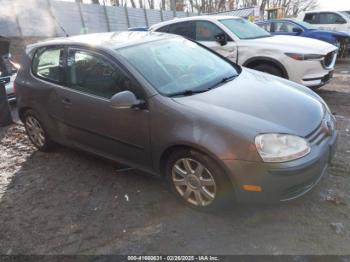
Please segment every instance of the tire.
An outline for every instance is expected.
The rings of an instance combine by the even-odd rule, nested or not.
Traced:
[[[50,138],[43,125],[39,118],[37,113],[36,113],[32,110],[27,110],[23,116],[23,120],[26,132],[30,140],[35,147],[41,151],[47,152],[51,150],[53,148],[54,144],[54,143]]]
[[[346,47],[345,41],[339,40],[336,41],[336,45],[339,49],[338,54],[339,59],[344,58],[346,55],[346,51],[347,45]]]
[[[227,177],[217,163],[209,157],[204,154],[194,150],[179,150],[171,154],[166,164],[166,180],[171,190],[181,202],[192,208],[203,211],[209,211],[216,210],[234,203],[234,195],[232,183]]]
[[[263,72],[276,76],[284,78],[282,77],[284,77],[280,69],[275,66],[268,64],[259,64],[257,65],[252,67],[252,69]]]

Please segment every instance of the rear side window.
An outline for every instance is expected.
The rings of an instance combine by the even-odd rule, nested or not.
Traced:
[[[318,21],[318,14],[316,13],[307,13],[305,16],[304,21],[309,23],[312,24],[316,24],[320,23]]]
[[[183,23],[179,23],[173,24],[169,26],[169,31],[167,32],[187,37],[185,38],[195,39],[195,23],[193,22],[181,22]]]
[[[41,48],[35,53],[32,65],[32,70],[33,74],[43,79],[53,82],[58,83],[62,83],[64,74],[63,69],[63,47],[50,47],[48,48]]]
[[[320,13],[320,24],[339,24],[346,23],[346,21],[339,15],[335,13]]]
[[[120,70],[113,65],[105,58],[97,54],[91,53],[87,51],[76,50],[72,50],[69,52],[68,65],[68,83],[71,88],[90,94],[109,99],[115,94],[119,92],[131,89],[131,82],[127,76]]]

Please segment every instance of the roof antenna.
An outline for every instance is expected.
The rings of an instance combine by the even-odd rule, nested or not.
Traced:
[[[54,14],[51,12],[51,15],[52,17],[55,21],[58,26],[64,33],[66,37],[69,37],[69,35],[64,28],[59,22],[56,18]]]
[[[66,37],[69,37],[69,35],[63,27],[63,26],[59,24],[57,20],[56,21],[57,25],[58,25],[63,32],[64,32]]]

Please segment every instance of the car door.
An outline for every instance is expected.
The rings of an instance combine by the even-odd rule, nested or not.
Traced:
[[[118,161],[143,167],[147,167],[151,166],[150,147],[149,122],[149,113],[147,109],[143,110],[129,109],[118,109],[111,107],[110,98],[115,94],[122,91],[129,90],[136,94],[138,98],[145,99],[142,88],[138,85],[134,79],[117,65],[114,60],[98,52],[80,48],[69,48],[66,67],[67,88],[57,88],[57,93],[64,109],[64,122],[66,126],[66,134],[68,139],[75,145],[81,148]]]
[[[218,53],[234,62],[237,62],[237,55],[238,49],[236,44],[225,32],[212,22],[208,21],[195,21],[195,40],[217,52]],[[223,37],[227,40],[221,43],[218,39]]]
[[[45,123],[47,127],[50,127],[50,133],[55,136],[56,141],[61,141],[65,136],[64,115],[64,113],[62,105],[56,94],[56,88],[65,86],[64,63],[64,46],[60,45],[51,45],[49,46],[41,47],[36,50],[32,60],[31,71],[34,76],[30,81],[20,81],[21,85],[25,85],[28,89],[32,89],[30,93],[32,95],[41,95],[46,103],[37,103],[35,110],[42,114],[46,115],[48,116],[43,118],[50,121],[50,123]],[[39,90],[46,90],[42,93],[39,93]]]

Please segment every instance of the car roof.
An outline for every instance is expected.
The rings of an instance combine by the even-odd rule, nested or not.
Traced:
[[[38,43],[28,46],[30,49],[43,46],[54,45],[60,45],[64,44],[71,45],[84,45],[100,47],[108,49],[116,49],[148,42],[177,37],[182,37],[178,36],[169,34],[155,32],[135,31],[123,31],[119,32],[99,33],[80,35],[76,36],[56,38]]]
[[[303,21],[293,18],[283,18],[281,19],[271,19],[263,21],[260,21],[256,22],[257,24],[261,23],[272,22],[287,21],[293,22],[297,23],[301,21],[301,22]]]
[[[337,10],[331,10],[321,9],[319,10],[313,10],[303,11],[303,13],[316,13],[325,12],[329,12],[338,13],[342,11]]]
[[[175,23],[187,21],[202,20],[211,21],[227,19],[242,19],[241,17],[224,15],[205,15],[201,16],[194,16],[182,18],[175,18],[171,20],[166,21],[152,25],[150,29],[160,28],[160,27]]]

